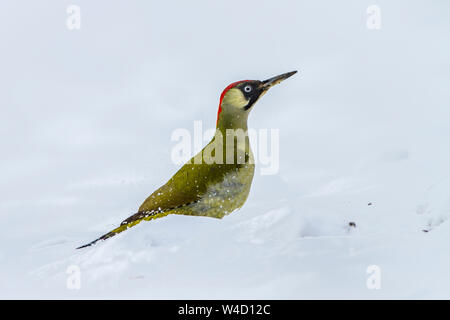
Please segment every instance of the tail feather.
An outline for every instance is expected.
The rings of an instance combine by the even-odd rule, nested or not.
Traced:
[[[104,235],[89,243],[76,248],[76,249],[80,249],[94,245],[96,243],[101,240],[105,240],[111,237],[112,237],[117,234],[112,231]]]
[[[152,220],[158,218],[163,217],[169,214],[171,212],[138,212],[123,221],[120,226],[113,230],[103,235],[97,239],[91,242],[81,246],[75,249],[80,249],[91,246],[101,240],[105,240],[114,236],[138,224],[142,221],[147,220],[145,221]]]

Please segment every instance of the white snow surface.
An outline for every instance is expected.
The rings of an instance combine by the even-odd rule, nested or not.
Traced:
[[[450,102],[450,1],[377,1],[381,14],[381,30],[366,29],[368,1],[117,1],[3,1],[0,5],[0,105],[1,161],[0,200],[0,298],[115,299],[335,299],[413,299],[450,298]],[[226,84],[243,79],[264,79],[293,69],[300,72],[265,95],[253,109],[248,125],[256,129],[280,129],[280,169],[276,175],[260,175],[258,167],[249,197],[243,208],[220,220],[209,218],[174,216],[143,223],[115,237],[83,250],[74,249],[109,231],[134,212],[149,194],[168,180],[179,167],[171,162],[171,133],[178,128],[193,129],[194,120],[202,120],[205,127],[214,127],[219,96]],[[67,7],[73,3],[81,7],[81,30],[66,29]],[[379,266],[381,288],[369,289],[367,267]],[[80,289],[70,289],[67,285],[71,265],[80,269]]]

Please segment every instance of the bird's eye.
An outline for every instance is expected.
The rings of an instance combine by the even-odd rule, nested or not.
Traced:
[[[249,85],[248,85],[244,87],[244,91],[248,93],[252,91],[252,87]]]

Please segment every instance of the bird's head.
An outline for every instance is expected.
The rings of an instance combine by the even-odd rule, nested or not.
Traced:
[[[258,99],[262,96],[273,86],[288,78],[298,71],[293,71],[282,74],[263,81],[255,80],[244,80],[235,82],[227,86],[222,93],[220,97],[219,107],[217,121],[217,127],[221,127],[226,129],[231,128],[241,128],[245,125],[246,126],[248,114]]]

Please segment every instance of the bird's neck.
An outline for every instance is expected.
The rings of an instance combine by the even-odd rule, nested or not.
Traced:
[[[223,114],[218,120],[216,129],[221,131],[222,134],[225,135],[227,130],[236,130],[240,129],[244,131],[245,132],[247,132],[248,128],[248,113],[243,113],[239,115],[229,114]]]
[[[251,162],[252,155],[248,133],[248,126],[247,124],[248,114],[241,114],[240,116],[223,114],[217,123],[216,133],[211,143],[215,144],[216,148],[223,150],[224,162],[229,163],[230,156],[233,164],[241,164]]]

